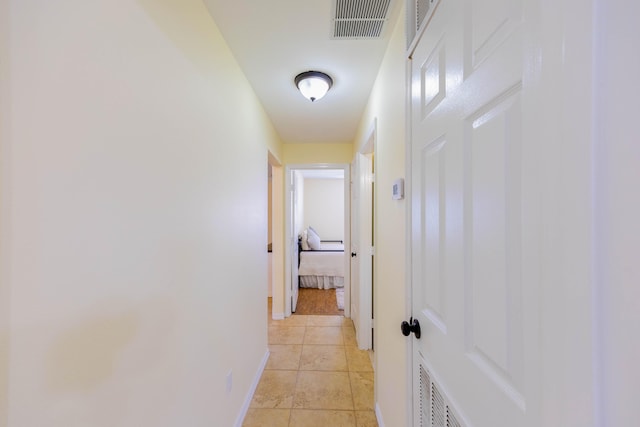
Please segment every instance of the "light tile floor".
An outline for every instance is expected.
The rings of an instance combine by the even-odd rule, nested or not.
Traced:
[[[368,352],[359,350],[356,345],[355,330],[352,321],[341,316],[313,316],[295,315],[283,320],[272,320],[269,307],[269,342],[270,356],[244,421],[243,427],[378,427],[374,411],[374,379],[372,365]]]

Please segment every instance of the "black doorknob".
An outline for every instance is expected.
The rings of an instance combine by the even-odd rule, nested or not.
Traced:
[[[356,257],[357,255],[357,253],[353,252],[351,252],[351,257]]]
[[[421,335],[421,331],[419,321],[416,319],[411,318],[409,322],[405,321],[401,322],[401,331],[404,336],[409,336],[413,332],[416,338],[420,339]]]

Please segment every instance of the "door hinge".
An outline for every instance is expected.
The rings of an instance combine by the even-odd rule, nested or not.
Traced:
[[[374,248],[373,246],[369,248],[369,251],[371,256],[375,256],[375,246]]]

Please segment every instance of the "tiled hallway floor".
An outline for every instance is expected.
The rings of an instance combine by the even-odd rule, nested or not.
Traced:
[[[271,320],[271,310],[269,310],[269,341],[270,357],[255,393],[243,425],[245,427],[378,427],[374,411],[373,383],[374,379],[372,366],[368,352],[359,350],[356,345],[355,330],[352,321],[341,316],[321,315],[295,315],[283,320]]]

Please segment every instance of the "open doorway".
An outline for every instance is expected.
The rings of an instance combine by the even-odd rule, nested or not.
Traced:
[[[323,165],[291,165],[286,168],[285,177],[286,182],[285,255],[285,294],[286,316],[296,313],[301,314],[339,314],[350,317],[350,263],[349,259],[350,237],[349,223],[350,199],[349,165],[343,164]]]

